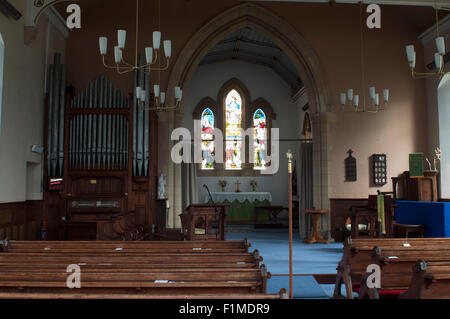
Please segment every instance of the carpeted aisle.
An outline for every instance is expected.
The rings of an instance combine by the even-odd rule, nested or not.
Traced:
[[[273,231],[267,232],[260,231],[256,232],[249,231],[247,232],[227,232],[226,236],[227,240],[241,240],[247,237],[251,245],[250,251],[257,249],[264,258],[263,262],[267,267],[268,271],[275,275],[289,275],[289,239],[287,230],[277,231]],[[302,242],[299,237],[298,233],[294,232],[293,237],[293,273],[302,275],[315,274],[336,274],[336,268],[338,263],[342,256],[343,243],[317,244],[307,244]],[[313,276],[294,276],[293,283],[294,298],[329,298],[333,295],[334,285],[319,285]],[[268,282],[268,293],[277,293],[282,288],[289,288],[289,276],[274,276]]]

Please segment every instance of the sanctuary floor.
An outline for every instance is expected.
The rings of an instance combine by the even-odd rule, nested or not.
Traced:
[[[273,276],[268,282],[268,293],[276,293],[282,288],[289,289],[288,273],[289,275],[289,238],[287,229],[283,229],[277,230],[273,229],[265,231],[261,229],[257,231],[228,231],[226,234],[226,240],[239,240],[247,238],[251,244],[250,251],[258,249],[268,270]],[[331,274],[336,274],[336,268],[338,263],[342,256],[343,243],[317,244],[305,244],[299,237],[298,233],[294,230],[293,239],[293,275]],[[313,276],[294,276],[293,284],[294,298],[311,298],[318,299],[329,298],[333,295],[334,285],[319,285]]]

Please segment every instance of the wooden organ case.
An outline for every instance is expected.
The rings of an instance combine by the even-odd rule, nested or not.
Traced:
[[[134,212],[136,222],[151,230],[156,221],[157,153],[157,114],[144,110],[138,106],[133,95],[120,92],[103,75],[76,93],[66,90],[64,66],[60,64],[60,56],[56,53],[54,64],[50,66],[49,77],[50,88],[47,100],[46,121],[45,182],[43,230],[41,234],[42,239],[55,240],[97,240],[97,222],[107,220],[130,212]],[[148,79],[138,72],[134,77],[142,87],[148,87]]]

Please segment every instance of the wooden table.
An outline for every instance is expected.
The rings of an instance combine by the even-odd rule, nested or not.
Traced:
[[[228,204],[216,204],[217,210],[217,215],[216,217],[215,206],[208,204],[193,204],[188,206],[185,212],[180,215],[184,232],[188,241],[195,240],[225,240],[225,221],[226,211],[229,206]],[[217,217],[217,233],[212,233],[212,221]],[[201,228],[204,232],[200,233],[196,233],[196,228]]]
[[[276,225],[277,221],[277,217],[280,212],[284,210],[289,210],[282,206],[261,205],[255,205],[254,208],[254,221],[255,225],[257,223],[257,219],[260,214],[266,211],[270,211],[269,212],[272,216]]]
[[[308,210],[304,210],[305,214],[309,214],[312,216],[313,226],[313,234],[311,238],[304,241],[305,242],[309,244],[312,244],[317,242],[324,243],[328,244],[328,241],[327,241],[320,236],[318,231],[319,225],[319,219],[322,215],[327,214],[330,212],[327,210],[320,210],[306,209]]]

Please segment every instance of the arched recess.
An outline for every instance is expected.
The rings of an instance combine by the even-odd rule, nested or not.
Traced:
[[[246,27],[256,30],[276,43],[290,58],[299,71],[308,93],[315,138],[314,145],[314,161],[318,164],[314,168],[314,205],[318,207],[329,208],[328,192],[327,119],[326,112],[331,109],[331,101],[328,88],[317,56],[313,49],[299,33],[286,21],[272,12],[258,5],[250,3],[243,3],[223,12],[208,22],[196,32],[179,54],[169,76],[168,87],[171,91],[175,86],[181,86],[186,90],[193,75],[203,58],[214,45],[233,32]],[[168,177],[170,208],[169,224],[173,227],[180,227],[180,222],[178,216],[181,212],[181,190],[179,185],[176,181],[181,171],[179,166],[170,162],[168,166]],[[169,114],[169,136],[173,129],[181,125],[183,116],[183,104],[180,112]],[[323,228],[329,229],[329,218],[322,224]],[[173,97],[169,95],[169,102],[173,104]],[[169,152],[174,143],[169,141]],[[280,159],[284,158],[283,154],[280,154]]]

